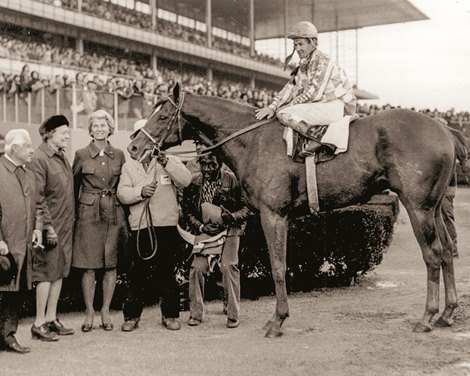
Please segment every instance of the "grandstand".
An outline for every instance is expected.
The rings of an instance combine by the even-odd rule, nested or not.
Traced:
[[[293,24],[309,15],[321,33],[333,33],[330,49],[338,61],[343,62],[341,30],[354,30],[368,26],[419,20],[427,18],[407,0],[363,0],[359,2],[344,0],[239,0],[232,1],[189,0],[37,0],[0,0],[0,84],[1,88],[0,111],[0,134],[19,126],[29,129],[38,144],[37,126],[45,117],[61,112],[71,120],[73,131],[70,153],[87,142],[87,115],[97,108],[104,108],[116,118],[117,130],[112,143],[123,149],[128,142],[128,135],[135,120],[148,116],[155,101],[166,93],[175,81],[182,81],[187,90],[200,94],[221,96],[260,107],[269,103],[275,93],[285,82],[288,74],[281,69],[281,62],[278,58],[261,53],[255,47],[264,40],[283,36]],[[357,31],[353,40],[355,55],[343,64],[357,86]],[[370,93],[357,89],[356,93],[363,98],[371,97]]]

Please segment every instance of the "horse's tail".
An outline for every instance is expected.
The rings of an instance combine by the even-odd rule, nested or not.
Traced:
[[[463,166],[466,162],[468,158],[468,154],[469,152],[467,144],[467,140],[463,133],[460,131],[450,127],[447,127],[447,129],[451,134],[453,136],[453,140],[455,148],[456,157],[462,165]]]

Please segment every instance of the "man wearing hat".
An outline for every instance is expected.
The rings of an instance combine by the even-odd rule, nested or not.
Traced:
[[[175,276],[176,253],[180,250],[181,240],[176,227],[178,221],[179,211],[177,199],[177,190],[189,185],[191,181],[191,173],[177,157],[160,154],[152,158],[148,153],[140,163],[132,159],[124,163],[118,187],[117,195],[122,204],[129,205],[129,223],[131,228],[130,251],[132,259],[132,264],[129,273],[129,285],[128,294],[123,305],[124,322],[122,326],[122,331],[129,332],[138,328],[144,304],[144,291],[157,289],[161,298],[160,302],[162,325],[169,330],[179,330],[179,291]],[[146,278],[149,274],[153,266],[158,282],[158,286],[146,286]],[[134,126],[135,133],[146,124],[146,120],[139,120]]]
[[[57,306],[62,286],[62,280],[69,275],[72,258],[72,244],[75,210],[72,168],[64,153],[69,139],[69,123],[64,115],[54,115],[45,120],[38,130],[44,141],[35,152],[31,162],[31,166],[36,178],[36,185],[44,213],[44,224],[46,236],[46,250],[35,252],[33,267],[33,282],[37,282],[36,291],[36,317],[31,328],[32,337],[44,341],[58,341],[58,336],[74,334],[74,330],[63,326],[57,317]]]
[[[329,125],[340,120],[346,115],[354,115],[356,111],[356,99],[351,85],[345,73],[329,56],[317,49],[318,41],[318,32],[313,24],[304,20],[296,24],[288,36],[294,43],[294,51],[286,59],[285,69],[296,51],[299,58],[299,64],[291,73],[292,77],[268,107],[256,110],[255,116],[258,120],[272,118],[275,114],[281,123],[294,130],[312,141],[308,144],[308,150],[303,150],[304,156],[310,155],[320,145],[319,143]],[[286,132],[284,136],[289,145]],[[347,148],[347,138],[346,145],[341,145]]]
[[[21,292],[32,288],[32,249],[42,247],[42,219],[40,206],[36,207],[37,201],[36,185],[33,172],[25,166],[31,161],[33,153],[30,136],[25,129],[12,129],[5,135],[5,154],[0,159],[0,179],[2,186],[0,193],[0,330],[0,348],[22,354],[28,353],[30,348],[19,345],[15,337],[18,324],[18,317],[21,306]]]

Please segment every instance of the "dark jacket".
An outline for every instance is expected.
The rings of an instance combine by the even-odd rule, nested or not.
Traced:
[[[77,211],[77,218],[74,237],[73,267],[89,269],[112,268],[117,266],[118,247],[125,245],[125,241],[127,237],[127,228],[124,211],[117,197],[117,188],[125,158],[123,151],[108,144],[102,156],[98,147],[92,142],[86,147],[76,151],[73,166],[75,200]]]
[[[25,186],[22,186],[15,174],[16,166],[3,155],[0,159],[0,179],[1,183],[0,196],[0,240],[2,240],[7,244],[9,251],[13,256],[17,266],[17,274],[15,279],[8,285],[4,286],[0,286],[0,291],[19,291],[20,281],[20,276],[25,274],[27,288],[32,289],[32,268],[31,264],[32,240],[32,234],[34,229],[42,230],[42,219],[40,207],[37,203],[38,199],[34,175],[31,170],[26,169],[25,176]]]
[[[234,174],[228,171],[220,170],[219,184],[214,196],[212,203],[217,206],[222,206],[229,211],[232,215],[233,220],[224,223],[227,229],[243,229],[247,218],[253,213],[247,206],[236,178]],[[188,231],[194,234],[200,234],[199,228],[202,224],[201,199],[201,189],[203,181],[203,177],[201,173],[193,175],[192,183],[183,191],[182,219],[183,225]]]
[[[44,212],[44,223],[45,227],[51,224],[58,236],[58,245],[52,248],[47,246],[44,250],[37,249],[33,254],[33,282],[52,281],[68,276],[70,270],[72,257],[72,242],[74,222],[74,196],[72,170],[70,164],[64,155],[59,155],[44,142],[43,142],[35,152],[30,166],[34,172],[39,196]]]

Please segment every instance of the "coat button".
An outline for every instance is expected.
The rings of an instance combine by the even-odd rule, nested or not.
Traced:
[[[105,166],[107,164],[105,162],[101,162],[101,165]]]

